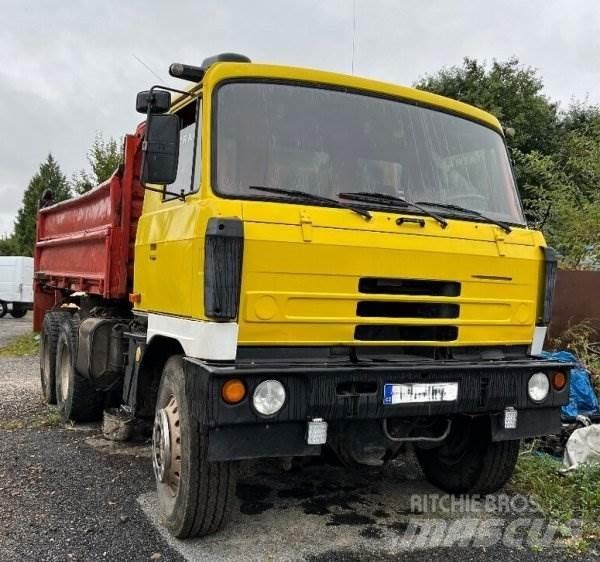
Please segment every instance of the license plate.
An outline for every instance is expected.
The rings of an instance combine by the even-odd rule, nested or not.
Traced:
[[[385,384],[383,402],[386,405],[440,402],[449,402],[456,401],[458,396],[458,382],[451,382],[449,383],[418,383],[396,384]]]

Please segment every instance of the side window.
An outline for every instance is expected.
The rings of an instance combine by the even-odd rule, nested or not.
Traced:
[[[177,192],[192,193],[199,189],[201,177],[201,127],[197,124],[201,123],[201,116],[202,106],[201,99],[197,99],[180,109],[176,114],[180,117],[181,123],[177,177],[175,182],[168,187],[168,191]],[[172,200],[170,196],[163,199],[166,200]]]

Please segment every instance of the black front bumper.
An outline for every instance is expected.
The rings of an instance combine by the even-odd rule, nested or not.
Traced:
[[[570,365],[535,359],[477,362],[448,361],[330,362],[243,362],[227,365],[210,363],[188,358],[185,371],[200,385],[204,405],[202,418],[209,431],[209,455],[213,460],[318,454],[321,447],[306,445],[305,436],[307,421],[321,417],[329,423],[335,423],[392,417],[471,415],[490,415],[492,419],[492,435],[496,440],[521,438],[556,432],[560,427],[560,407],[568,402],[568,385],[561,391],[552,390],[542,403],[532,402],[527,393],[527,382],[532,374],[540,371],[550,374],[556,370],[568,371]],[[392,383],[410,383],[457,382],[459,388],[457,401],[419,404],[383,405],[384,384]],[[287,398],[283,408],[274,416],[265,419],[252,408],[251,397],[254,389],[261,381],[275,378],[285,386]],[[223,382],[231,378],[243,379],[248,392],[245,399],[237,405],[228,405],[220,398]],[[518,409],[520,422],[517,430],[504,430],[500,416],[507,406]]]

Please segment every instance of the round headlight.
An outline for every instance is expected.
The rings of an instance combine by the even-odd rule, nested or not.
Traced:
[[[286,397],[284,386],[279,381],[273,380],[266,380],[259,384],[254,391],[253,396],[253,405],[257,412],[263,415],[268,416],[272,415],[279,411],[284,405]]]
[[[529,396],[532,400],[536,402],[540,402],[544,400],[548,395],[550,388],[550,383],[548,378],[546,374],[539,372],[541,373],[536,373],[530,377],[528,384],[528,392]]]

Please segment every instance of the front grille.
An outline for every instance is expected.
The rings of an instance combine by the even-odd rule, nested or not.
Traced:
[[[397,302],[384,302],[360,301],[357,305],[357,316],[362,317],[378,317],[401,318],[442,318],[449,319],[458,318],[459,314],[459,304],[433,303]]]
[[[461,292],[461,283],[454,281],[390,278],[364,277],[359,280],[359,292],[365,294],[399,296],[398,300],[361,300],[356,303],[356,318],[398,318],[399,324],[364,323],[355,326],[354,339],[358,341],[371,342],[383,341],[424,342],[450,342],[458,339],[458,326],[435,325],[435,319],[458,319],[460,315],[460,304],[450,302],[429,302],[438,297],[458,297]],[[402,323],[402,319],[424,319],[424,325]],[[415,302],[415,297],[424,297],[420,301]],[[402,296],[412,297],[412,299],[402,299]]]
[[[458,336],[458,327],[444,325],[440,326],[430,325],[357,325],[355,328],[354,339],[361,341],[440,341],[444,342],[457,340]]]
[[[406,279],[384,278],[367,277],[359,279],[359,292],[369,294],[410,295],[435,296],[455,297],[460,295],[461,285],[459,282],[449,281]]]

